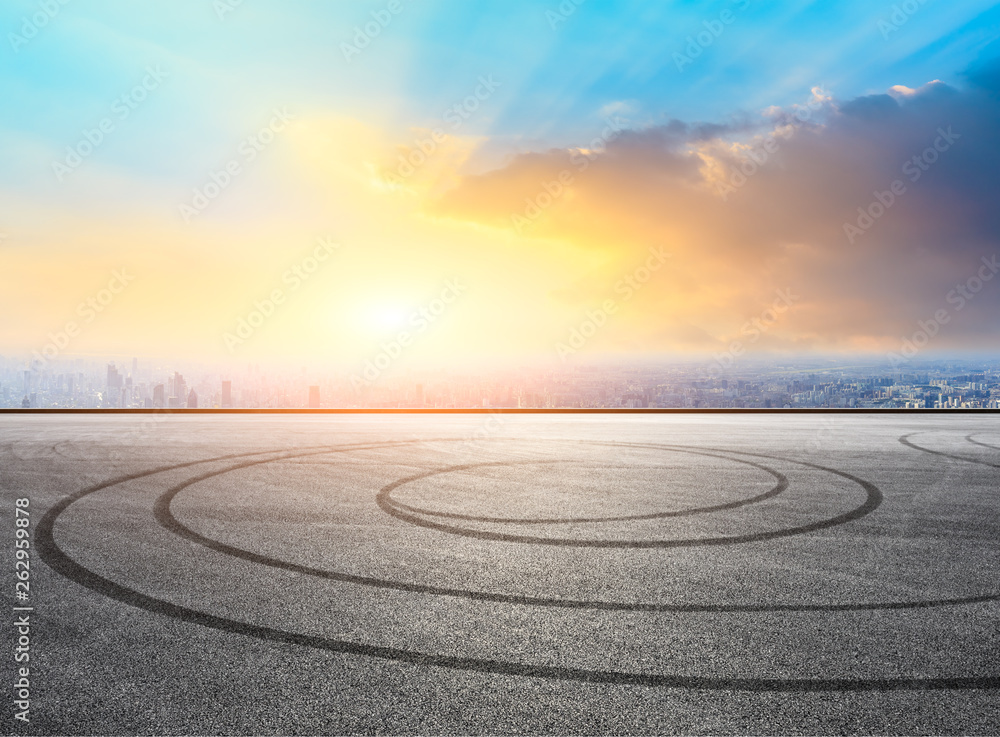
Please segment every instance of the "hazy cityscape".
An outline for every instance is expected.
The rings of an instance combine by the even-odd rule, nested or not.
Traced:
[[[0,408],[172,409],[191,408],[253,409],[268,408],[448,409],[453,408],[846,408],[924,409],[941,408],[1000,409],[1000,361],[964,359],[939,360],[897,367],[887,362],[853,365],[826,359],[760,361],[723,369],[716,363],[645,363],[503,370],[493,372],[413,371],[361,382],[357,375],[341,371],[267,369],[251,363],[237,371],[194,365],[172,365],[135,358],[128,360],[68,359],[47,363],[0,356]]]

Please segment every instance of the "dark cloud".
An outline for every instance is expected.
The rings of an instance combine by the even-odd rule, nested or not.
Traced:
[[[880,94],[857,98],[847,103],[841,107],[842,114],[866,120],[888,119],[893,116],[901,115],[900,107],[894,98],[886,94]]]
[[[687,124],[680,121],[619,135],[580,167],[579,154],[565,150],[521,156],[504,169],[466,179],[433,206],[435,214],[507,227],[561,172],[570,172],[573,180],[532,223],[528,234],[614,252],[622,265],[653,242],[668,243],[676,254],[671,273],[641,298],[651,340],[678,332],[676,325],[695,325],[717,335],[760,310],[776,288],[793,287],[803,298],[772,337],[798,346],[883,348],[914,332],[920,322],[944,307],[951,318],[931,347],[996,347],[1000,329],[1000,278],[987,284],[960,308],[948,298],[1000,250],[1000,62],[970,69],[963,89],[932,81],[917,91],[898,86],[885,94],[822,103],[805,117],[790,109],[727,124]],[[741,138],[751,149],[731,146]]]

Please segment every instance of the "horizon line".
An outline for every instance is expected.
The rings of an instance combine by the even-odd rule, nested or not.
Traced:
[[[102,408],[0,408],[0,415],[7,414],[904,414],[925,413],[948,414],[1000,414],[1000,408],[826,408],[805,407],[797,408],[478,408],[465,408]]]

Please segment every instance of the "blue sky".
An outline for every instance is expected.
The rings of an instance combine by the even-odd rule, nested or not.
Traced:
[[[701,253],[716,254],[689,273],[709,271],[718,280],[705,304],[679,280],[669,288],[687,295],[636,306],[606,350],[661,350],[671,337],[698,335],[710,346],[750,316],[780,283],[774,254],[784,249],[838,249],[842,221],[898,174],[899,165],[936,125],[959,119],[981,137],[938,167],[939,189],[919,208],[950,201],[933,222],[954,224],[927,252],[956,247],[953,234],[975,232],[976,247],[989,256],[992,223],[983,213],[996,188],[987,180],[958,207],[955,183],[985,177],[964,167],[989,160],[998,152],[991,134],[992,88],[971,82],[970,71],[996,69],[1000,8],[991,2],[445,2],[441,0],[182,0],[174,3],[111,0],[9,0],[0,6],[0,230],[8,273],[17,268],[42,275],[57,254],[74,253],[62,277],[7,285],[9,299],[32,304],[38,323],[24,326],[14,342],[23,346],[61,317],[61,295],[83,269],[109,269],[133,258],[151,265],[216,258],[231,265],[237,253],[280,270],[294,230],[329,228],[362,245],[368,261],[357,268],[380,284],[421,295],[457,272],[499,276],[484,290],[476,327],[511,290],[532,289],[519,310],[543,316],[550,337],[567,325],[648,240],[707,232],[739,211],[736,231],[762,234],[766,212],[786,197],[813,190],[819,200],[801,206],[831,220],[797,244],[806,229],[789,213],[769,212],[770,222],[788,223],[772,244],[744,245],[744,255],[755,258],[753,288],[736,289],[721,254],[729,254],[728,234]],[[792,111],[822,90],[824,113],[800,131],[780,133],[785,145],[746,192],[763,191],[781,173],[803,168],[797,185],[783,185],[753,213],[701,200],[669,217],[653,211],[705,188],[776,120],[767,110]],[[604,173],[574,184],[529,237],[510,232],[509,221],[555,175],[568,149],[587,147],[612,118],[633,134],[609,145],[599,162]],[[919,301],[893,292],[889,322],[872,330],[814,320],[782,338],[786,346],[887,346],[925,313]],[[473,96],[485,78],[495,85],[405,188],[389,186],[398,159],[444,125],[446,111]],[[239,180],[193,224],[177,216],[213,172],[236,158],[244,165]],[[183,297],[193,316],[216,314],[198,350],[213,342],[239,307],[222,304],[218,289],[206,285]],[[241,160],[240,144],[284,109],[295,119],[253,163]],[[839,191],[825,191],[822,146],[839,147],[839,160],[881,166],[856,181],[838,173]],[[114,129],[64,178],[53,169],[87,133],[109,118]],[[225,291],[250,300],[271,272],[261,271],[231,280]],[[124,118],[118,104],[156,70],[154,83]],[[880,226],[886,265],[902,254],[889,225]],[[136,339],[129,326],[109,321],[106,340],[93,346]],[[729,126],[711,132],[676,134],[671,121]],[[377,35],[345,56],[345,45],[381,17]],[[165,282],[144,295],[149,320],[170,288]],[[901,234],[919,197],[931,196],[930,188],[894,212]],[[850,297],[852,315],[872,307],[882,292]],[[517,342],[518,326],[497,317],[494,332]],[[967,222],[970,212],[984,218],[974,229]],[[180,316],[172,332],[191,331]],[[393,300],[375,288],[370,301]],[[532,350],[552,340],[539,334]]]
[[[346,64],[339,46],[387,2],[320,3],[246,0],[220,18],[211,1],[170,3],[169,13],[156,4],[71,0],[16,54],[7,42],[0,78],[5,101],[0,117],[3,129],[63,141],[91,116],[102,116],[110,100],[129,88],[146,64],[161,64],[171,72],[171,86],[142,119],[141,131],[164,136],[163,158],[176,161],[170,142],[186,135],[205,145],[226,134],[255,109],[293,97],[301,106],[336,107],[351,115],[385,117],[401,126],[430,125],[483,74],[491,74],[504,86],[489,115],[470,124],[493,136],[563,146],[592,133],[606,105],[623,101],[635,124],[656,124],[671,119],[718,121],[739,113],[802,101],[817,84],[844,99],[885,90],[896,83],[916,87],[935,78],[954,83],[1000,33],[1000,8],[989,2],[948,3],[926,0],[894,32],[885,29],[899,3],[859,2],[622,2],[587,0],[552,28],[554,13],[573,5],[518,1],[483,3],[401,1],[403,8],[365,51]],[[674,54],[684,54],[689,42],[728,10],[735,18],[685,69],[678,70]],[[0,7],[0,27],[19,36],[23,19],[39,11],[40,3],[16,0]]]

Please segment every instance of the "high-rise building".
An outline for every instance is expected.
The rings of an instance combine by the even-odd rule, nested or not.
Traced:
[[[154,386],[153,393],[153,406],[156,408],[164,408],[166,405],[165,392],[165,388],[163,384],[158,384]]]
[[[224,380],[222,383],[222,401],[221,403],[223,408],[231,408],[233,405],[232,401],[231,386],[232,384],[231,380]]]
[[[182,375],[178,372],[174,372],[174,376],[170,380],[171,388],[168,404],[172,407],[182,407],[186,401],[187,393],[187,385]]]
[[[114,363],[109,363],[107,367],[105,401],[104,402],[105,406],[118,407],[124,407],[125,405],[123,398],[124,377],[118,371]]]
[[[320,408],[320,386],[309,386],[308,405],[309,408]]]
[[[108,389],[121,389],[124,384],[124,378],[118,371],[113,362],[107,365],[107,382],[106,384]]]
[[[198,408],[198,397],[194,389],[192,388],[189,393],[187,397],[187,408]]]

